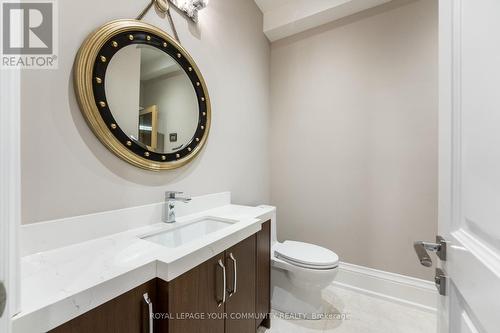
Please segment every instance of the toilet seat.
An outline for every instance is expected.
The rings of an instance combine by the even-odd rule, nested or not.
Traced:
[[[282,243],[277,243],[273,248],[275,257],[295,266],[311,269],[323,270],[336,268],[338,266],[339,258],[333,251],[313,244],[295,241],[286,241]]]

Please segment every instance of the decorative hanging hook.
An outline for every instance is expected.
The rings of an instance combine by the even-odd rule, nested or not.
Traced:
[[[142,19],[149,11],[153,6],[154,5],[157,11],[167,16],[170,25],[174,35],[174,37],[180,44],[180,39],[179,39],[177,31],[170,12],[170,5],[168,1],[169,0],[151,0],[150,2],[141,12],[136,18],[138,20],[142,20]]]

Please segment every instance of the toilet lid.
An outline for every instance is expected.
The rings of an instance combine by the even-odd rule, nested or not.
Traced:
[[[295,241],[285,241],[285,242],[276,244],[274,248],[275,256],[283,260],[293,264],[296,264],[303,267],[332,268],[336,267],[338,265],[339,259],[337,255],[332,251],[328,249],[312,244]]]

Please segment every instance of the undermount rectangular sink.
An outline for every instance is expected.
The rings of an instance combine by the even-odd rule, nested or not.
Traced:
[[[211,217],[203,217],[195,220],[187,224],[183,224],[173,229],[162,231],[142,237],[142,239],[156,243],[166,247],[173,248],[183,245],[232,225],[238,221]]]

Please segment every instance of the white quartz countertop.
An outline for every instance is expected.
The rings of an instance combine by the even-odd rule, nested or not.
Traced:
[[[250,207],[229,204],[178,218],[174,224],[158,223],[132,229],[79,243],[24,256],[21,260],[21,312],[14,317],[13,327],[15,332],[45,332],[62,324],[156,277],[169,281],[255,233],[261,229],[261,224],[272,218],[274,207],[266,206]],[[170,248],[139,238],[145,235],[157,231],[178,227],[200,217],[210,217],[237,220],[236,223],[175,248]]]

